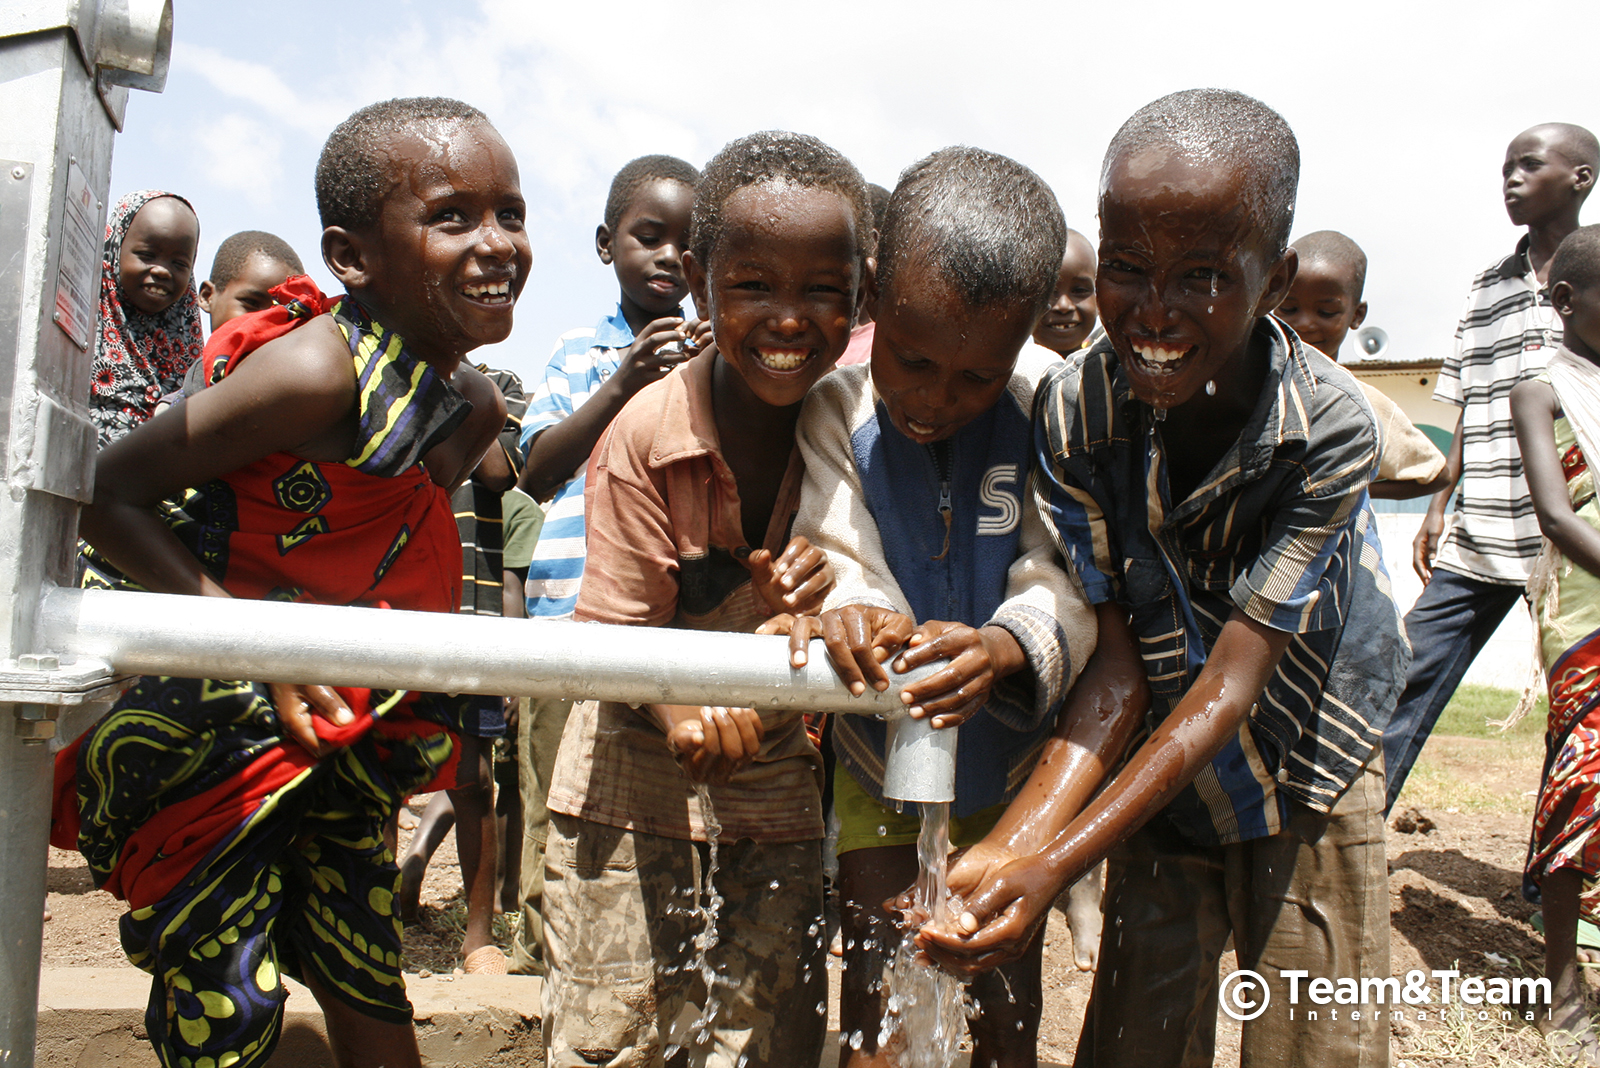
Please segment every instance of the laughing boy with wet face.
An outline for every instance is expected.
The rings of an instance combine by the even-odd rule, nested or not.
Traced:
[[[1378,460],[1375,422],[1353,379],[1269,317],[1295,276],[1296,255],[1287,245],[1300,164],[1296,140],[1282,118],[1257,100],[1226,90],[1190,90],[1163,98],[1138,111],[1115,136],[1102,167],[1097,295],[1107,334],[1079,367],[1064,363],[1042,385],[1034,415],[1039,453],[1038,495],[1098,614],[1100,641],[1061,718],[1058,758],[1042,760],[989,847],[951,867],[950,887],[967,901],[951,930],[923,929],[922,944],[949,966],[981,971],[1017,954],[1059,890],[1109,854],[1105,938],[1076,1062],[1080,1065],[1209,1063],[1214,1042],[1219,959],[1232,933],[1241,966],[1267,977],[1271,1008],[1244,1026],[1243,1063],[1377,1064],[1387,1059],[1386,1025],[1290,1019],[1284,969],[1333,978],[1389,975],[1381,736],[1409,659],[1394,604],[1385,591],[1366,489]],[[1120,773],[1084,808],[1114,750],[1115,731],[1094,736],[1094,724],[1137,717],[1147,732]]]

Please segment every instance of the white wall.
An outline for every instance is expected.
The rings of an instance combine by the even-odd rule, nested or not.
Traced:
[[[1520,692],[1525,684],[1534,653],[1533,629],[1526,602],[1518,601],[1468,670],[1464,682],[1498,687]],[[1422,591],[1422,584],[1412,566],[1412,543],[1423,517],[1419,514],[1383,514],[1377,516],[1385,565],[1393,582],[1395,597],[1402,613],[1408,611]]]

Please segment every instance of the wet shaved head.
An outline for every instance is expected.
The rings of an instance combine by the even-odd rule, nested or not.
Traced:
[[[1120,161],[1161,149],[1196,165],[1233,171],[1240,177],[1243,194],[1275,253],[1285,248],[1291,228],[1300,167],[1300,154],[1294,132],[1277,112],[1253,97],[1231,90],[1204,88],[1176,92],[1146,105],[1125,122],[1110,143],[1102,167],[1100,189],[1103,196],[1115,165]]]
[[[1352,300],[1359,302],[1362,297],[1367,269],[1367,257],[1361,248],[1351,239],[1339,232],[1326,230],[1311,233],[1300,238],[1293,243],[1302,265],[1313,262],[1326,264],[1352,281]]]

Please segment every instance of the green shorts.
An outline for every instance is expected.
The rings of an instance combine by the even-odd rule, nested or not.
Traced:
[[[874,800],[841,765],[834,777],[833,792],[834,811],[839,821],[839,831],[836,851],[840,854],[859,849],[892,846],[914,845],[919,837],[920,821],[918,816],[908,813],[898,813]],[[950,843],[953,848],[963,848],[976,844],[992,830],[1008,807],[1007,803],[998,803],[965,817],[953,817],[950,822]]]

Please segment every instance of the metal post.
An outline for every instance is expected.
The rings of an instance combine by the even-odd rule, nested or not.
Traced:
[[[122,125],[128,85],[159,91],[164,83],[172,29],[170,0],[36,0],[0,6],[0,363],[0,470],[0,590],[9,595],[0,616],[0,665],[19,682],[0,695],[0,902],[0,1066],[33,1064],[51,771],[47,741],[53,734],[58,706],[106,696],[110,674],[103,669],[69,684],[48,658],[34,655],[40,589],[71,580],[77,509],[91,487],[95,434],[87,417],[88,375],[98,302],[99,270],[113,134]]]

